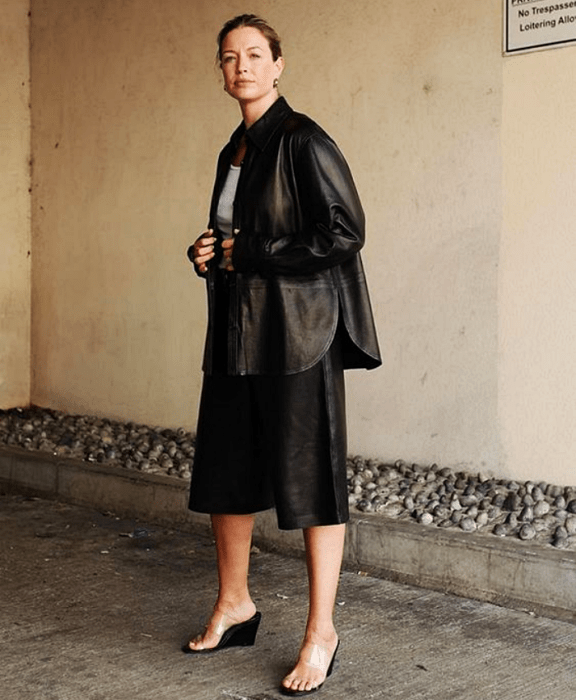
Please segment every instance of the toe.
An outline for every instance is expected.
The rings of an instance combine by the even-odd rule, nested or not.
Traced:
[[[201,637],[197,637],[189,641],[188,645],[191,650],[196,651],[201,651],[205,649],[203,642]]]
[[[290,675],[284,679],[283,683],[284,687],[290,690],[301,690],[300,684],[301,682],[299,678],[295,676]]]

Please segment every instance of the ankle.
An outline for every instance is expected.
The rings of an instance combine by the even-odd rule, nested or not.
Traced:
[[[250,596],[237,597],[226,597],[220,596],[217,600],[214,606],[214,611],[221,612],[232,617],[250,617],[256,612],[256,607]]]
[[[326,646],[332,646],[337,643],[338,637],[334,624],[331,621],[326,623],[308,623],[304,637],[304,643],[320,644]]]

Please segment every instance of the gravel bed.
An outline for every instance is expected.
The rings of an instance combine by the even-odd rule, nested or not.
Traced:
[[[175,430],[81,415],[73,415],[48,409],[33,408],[16,408],[0,411],[0,444],[19,447],[29,450],[47,452],[57,456],[70,457],[90,462],[111,464],[148,473],[171,475],[186,479],[190,478],[194,455],[194,435],[182,428]]]
[[[576,549],[576,488],[531,481],[517,481],[439,467],[435,464],[426,466],[397,461],[393,464],[355,456],[348,459],[347,472],[350,506],[360,512],[379,514],[393,519],[415,521],[423,525],[455,529],[465,532],[481,532],[500,537],[512,537],[565,549]],[[48,409],[33,407],[0,410],[0,444],[93,462],[111,464],[129,469],[189,479],[193,467],[195,435],[181,428],[175,430],[81,415],[72,415]]]

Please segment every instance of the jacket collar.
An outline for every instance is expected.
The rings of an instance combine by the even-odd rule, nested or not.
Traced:
[[[246,133],[246,136],[258,149],[263,150],[276,130],[285,119],[289,115],[294,111],[288,104],[284,97],[279,97],[263,115],[250,128],[246,130],[243,123],[236,129],[231,138],[232,145],[236,147],[243,134]]]

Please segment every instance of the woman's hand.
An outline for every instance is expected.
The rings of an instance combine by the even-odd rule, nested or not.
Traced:
[[[225,239],[222,243],[224,266],[226,270],[231,272],[235,270],[232,263],[232,258],[234,243],[234,237],[229,239]]]
[[[192,260],[197,267],[200,273],[207,273],[207,262],[215,256],[214,245],[217,239],[213,234],[213,229],[208,229],[201,234],[201,235],[192,246]]]

